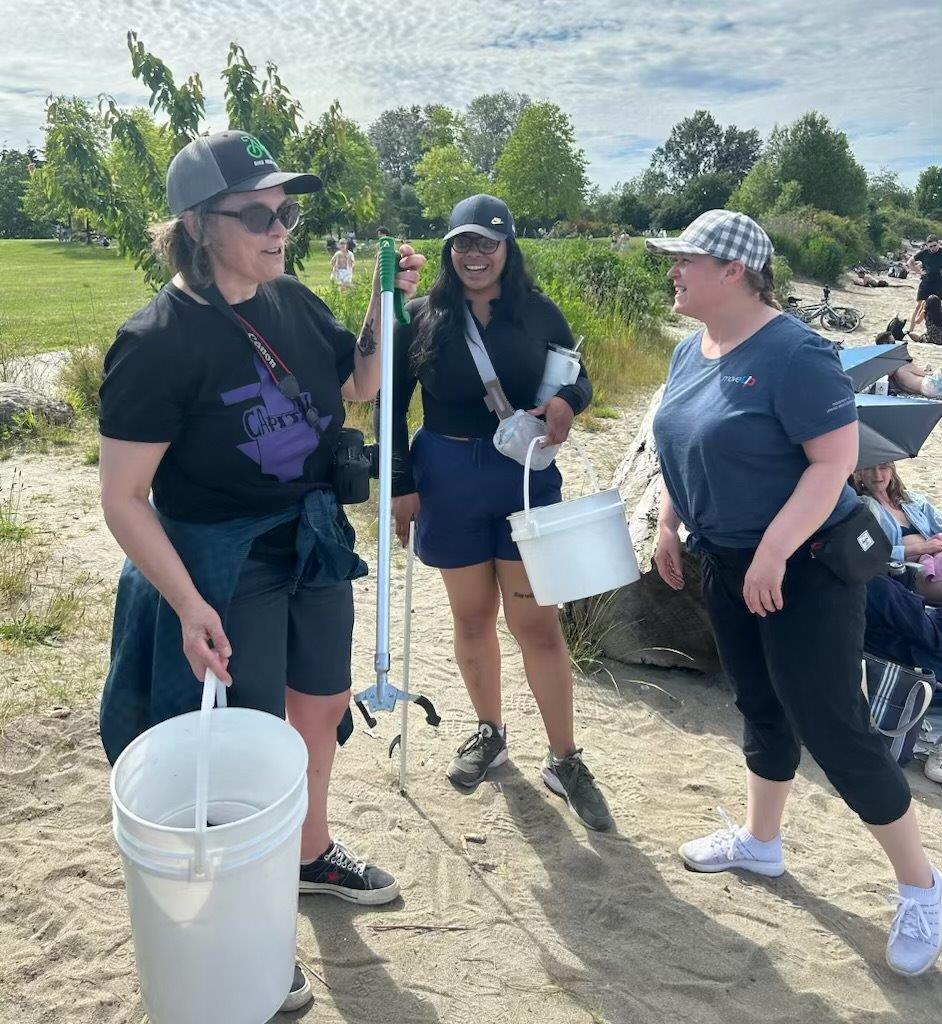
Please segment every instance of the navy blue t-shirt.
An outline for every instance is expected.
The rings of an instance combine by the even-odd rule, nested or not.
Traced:
[[[788,500],[809,463],[801,444],[857,420],[853,388],[832,345],[793,317],[781,314],[724,356],[711,360],[701,354],[702,329],[686,338],[674,350],[663,399],[653,424],[664,481],[677,513],[691,533],[717,547],[756,547],[770,523]],[[859,498],[846,485],[824,528],[851,514]]]

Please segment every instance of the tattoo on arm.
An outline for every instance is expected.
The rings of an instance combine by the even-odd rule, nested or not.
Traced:
[[[371,320],[367,320],[356,343],[358,349],[361,355],[365,357],[373,355],[376,351],[377,345]]]

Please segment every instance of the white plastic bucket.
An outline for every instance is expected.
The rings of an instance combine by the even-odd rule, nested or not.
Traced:
[[[133,741],[118,758],[111,775],[114,835],[122,857],[137,964],[143,998],[151,1024],[264,1024],[280,1007],[292,984],[295,960],[301,825],[307,812],[307,750],[299,734],[283,720],[260,711],[225,707],[225,687],[208,673],[201,710],[162,722]],[[216,696],[220,709],[211,710]]]
[[[600,490],[594,470],[574,440],[569,440],[586,462],[595,493],[548,506],[531,509],[529,487],[531,455],[540,439],[536,438],[530,444],[524,469],[524,509],[509,516],[513,541],[518,545],[536,602],[540,605],[555,605],[591,597],[637,581],[640,574],[631,539],[623,501],[616,489]]]

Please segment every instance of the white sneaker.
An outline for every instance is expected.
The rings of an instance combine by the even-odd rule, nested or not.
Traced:
[[[764,876],[777,877],[785,872],[780,836],[768,843],[759,843],[744,829],[740,829],[723,808],[717,808],[717,812],[726,827],[707,836],[687,842],[679,848],[679,854],[688,868],[701,872],[717,872],[734,869],[744,869]]]
[[[897,904],[898,908],[890,929],[886,951],[886,960],[892,970],[905,976],[918,976],[929,970],[937,960],[942,950],[942,873],[933,866],[933,875],[935,887],[935,901],[927,904],[901,893],[889,898],[890,902]]]
[[[930,750],[924,766],[924,773],[927,778],[937,783],[942,783],[942,739]]]

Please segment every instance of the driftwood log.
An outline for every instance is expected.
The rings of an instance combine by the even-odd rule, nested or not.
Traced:
[[[14,424],[17,419],[30,414],[49,423],[57,425],[68,425],[74,418],[74,410],[66,403],[54,399],[30,388],[14,383],[0,382],[0,427]]]
[[[683,568],[686,585],[682,591],[674,591],[662,581],[653,563],[661,477],[653,434],[653,419],[663,395],[663,387],[654,394],[639,430],[613,477],[612,486],[617,487],[630,513],[630,530],[642,576],[636,583],[583,603],[571,612],[577,616],[592,615],[604,655],[620,662],[668,667],[682,667],[712,674],[720,669],[712,632],[700,595],[700,560],[684,551]]]

